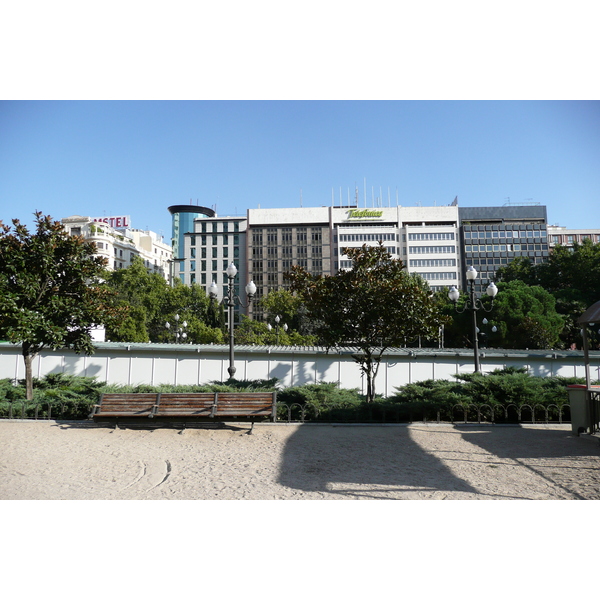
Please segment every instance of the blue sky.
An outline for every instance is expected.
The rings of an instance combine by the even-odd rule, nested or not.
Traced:
[[[575,228],[600,227],[600,102],[584,101],[5,101],[0,102],[0,219],[8,223],[13,217],[29,223],[35,209],[58,219],[75,214],[90,216],[131,215],[132,226],[170,235],[169,205],[195,203],[216,208],[219,215],[245,214],[246,208],[295,207],[331,205],[333,192],[335,204],[353,197],[357,186],[360,206],[364,205],[365,181],[369,206],[373,196],[405,206],[447,205],[458,195],[459,206],[500,206],[506,203],[535,202],[548,206],[548,222]]]

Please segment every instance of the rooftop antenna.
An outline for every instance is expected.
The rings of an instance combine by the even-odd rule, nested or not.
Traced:
[[[358,209],[359,198],[358,197],[358,188],[355,182],[355,205]]]
[[[303,189],[300,189],[300,205],[301,209],[303,205],[302,190]]]
[[[390,189],[388,185],[388,207],[391,207],[390,193]]]
[[[366,180],[366,176],[364,179],[364,194],[365,208],[367,208],[367,195]]]

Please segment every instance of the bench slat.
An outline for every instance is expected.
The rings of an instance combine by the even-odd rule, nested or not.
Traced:
[[[152,393],[129,394],[125,393],[103,394],[99,405],[94,406],[93,418],[112,417],[205,417],[217,418],[238,417],[254,418],[259,417],[271,417],[275,420],[276,408],[276,393],[250,392],[244,393],[221,392],[217,393],[166,393],[162,394]]]

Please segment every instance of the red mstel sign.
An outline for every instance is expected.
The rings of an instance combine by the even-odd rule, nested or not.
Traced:
[[[93,218],[93,222],[102,222],[107,224],[116,229],[126,228],[130,228],[130,216],[116,216],[112,217],[105,217]]]

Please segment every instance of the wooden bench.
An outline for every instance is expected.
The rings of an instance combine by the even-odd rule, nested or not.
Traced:
[[[141,417],[151,417],[157,403],[158,393],[141,393],[137,394],[117,393],[106,393],[101,396],[100,404],[94,406],[91,415],[95,421],[104,418]]]
[[[252,429],[255,420],[269,418],[274,422],[276,418],[276,392],[220,392],[216,393],[177,393],[129,394],[109,393],[103,394],[99,404],[94,406],[91,416],[95,421],[124,418],[135,419],[151,419],[162,420],[185,419],[186,422],[195,421],[203,422],[236,420],[240,418],[252,421]]]

